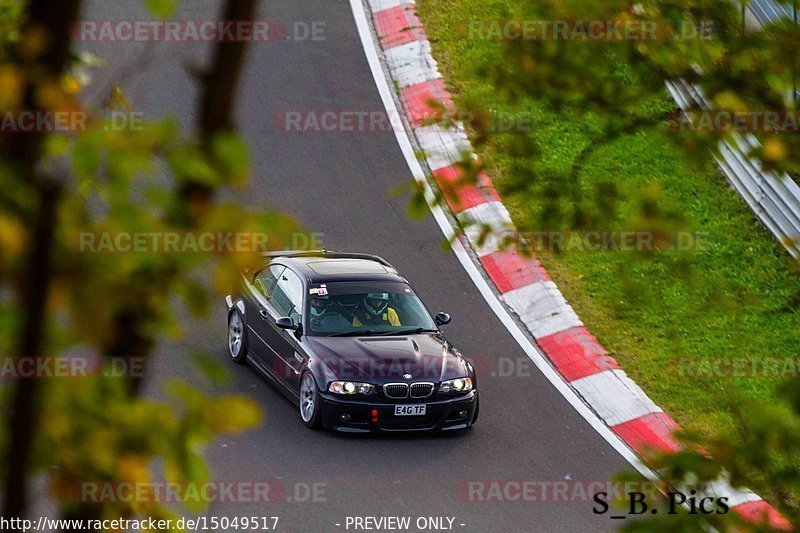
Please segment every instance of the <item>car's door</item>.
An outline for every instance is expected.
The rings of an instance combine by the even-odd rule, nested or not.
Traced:
[[[299,385],[299,374],[302,363],[302,355],[303,348],[297,331],[278,328],[275,322],[280,317],[290,317],[294,323],[303,327],[301,323],[304,300],[304,290],[301,278],[287,267],[279,276],[275,284],[269,302],[268,310],[271,316],[267,321],[270,329],[267,340],[274,353],[274,357],[272,369],[292,390],[296,390]]]
[[[279,264],[272,264],[260,271],[252,281],[245,284],[247,326],[249,330],[250,350],[255,363],[274,373],[276,355],[270,344],[269,338],[272,331],[269,322],[274,320],[269,301],[278,280],[286,268]]]

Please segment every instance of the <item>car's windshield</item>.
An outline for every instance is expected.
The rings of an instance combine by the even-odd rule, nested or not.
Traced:
[[[318,336],[347,335],[386,335],[399,333],[430,330],[435,331],[437,328],[421,301],[407,284],[399,282],[336,282],[324,284],[314,284],[309,287],[306,314],[309,334]]]

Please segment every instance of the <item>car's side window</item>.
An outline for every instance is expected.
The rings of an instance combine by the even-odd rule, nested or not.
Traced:
[[[280,316],[289,316],[298,323],[301,317],[303,292],[303,287],[301,279],[293,272],[286,268],[280,275],[274,288],[270,302],[273,305]]]
[[[271,297],[277,281],[285,269],[284,265],[271,265],[263,270],[256,276],[255,285],[257,289],[265,298],[270,299]]]

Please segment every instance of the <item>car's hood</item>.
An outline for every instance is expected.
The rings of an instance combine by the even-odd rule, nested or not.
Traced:
[[[328,368],[338,379],[364,381],[378,385],[399,381],[438,381],[467,375],[465,362],[439,334],[421,334],[395,337],[389,336],[353,337],[307,337],[314,356]]]

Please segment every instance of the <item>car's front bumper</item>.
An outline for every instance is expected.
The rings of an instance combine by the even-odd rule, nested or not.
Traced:
[[[477,391],[473,390],[468,394],[446,399],[433,398],[428,401],[422,400],[410,402],[389,403],[347,399],[328,393],[321,393],[321,414],[324,427],[344,432],[359,432],[426,431],[464,429],[471,425],[477,401]],[[403,403],[426,404],[426,416],[394,416],[394,407]],[[373,421],[373,410],[377,411],[377,422]],[[343,420],[342,415],[349,415],[349,420]],[[465,410],[465,415],[461,416]]]

